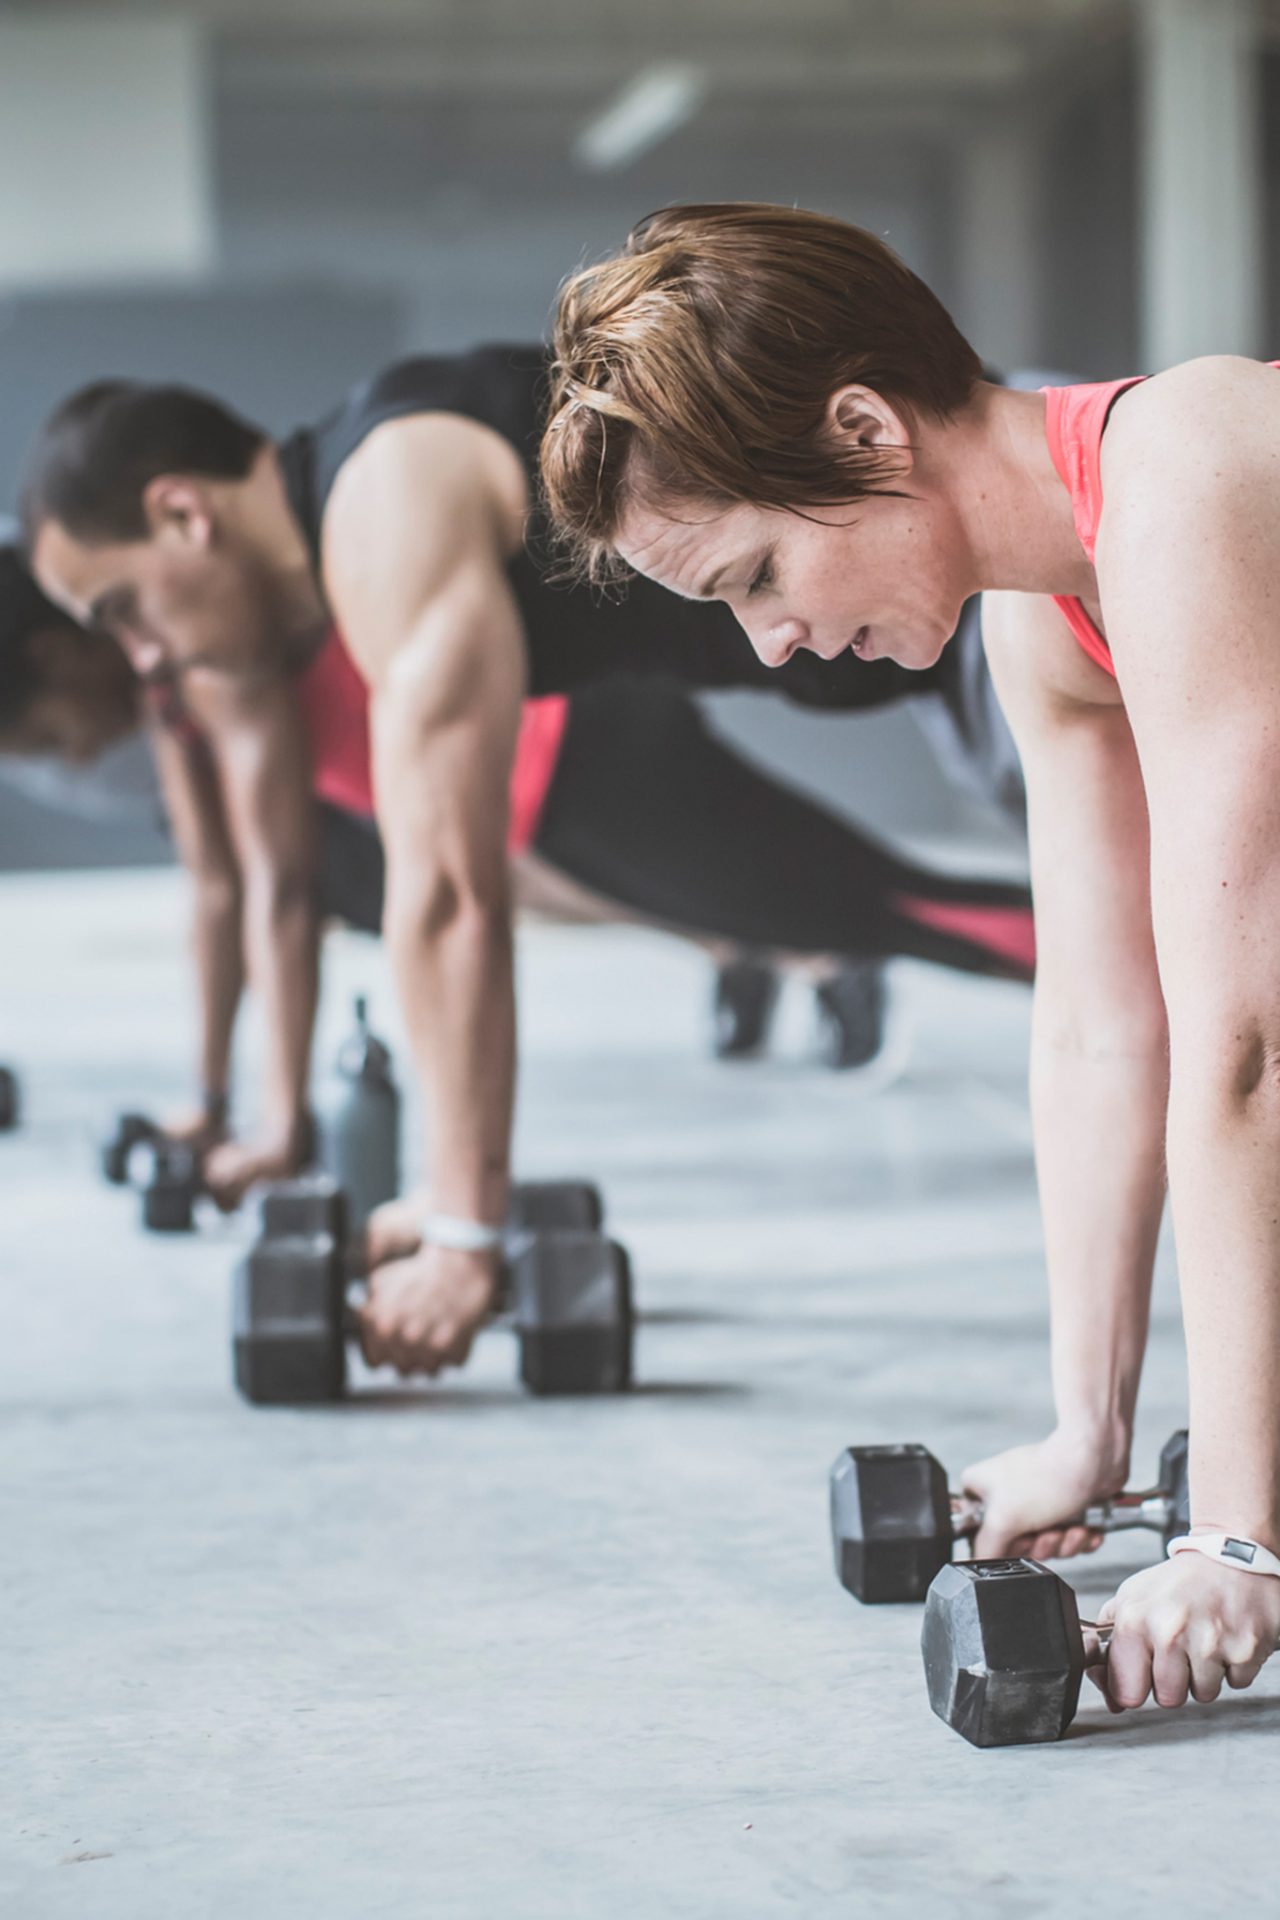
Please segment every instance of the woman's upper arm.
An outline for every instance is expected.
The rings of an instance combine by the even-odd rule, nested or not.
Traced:
[[[1070,1025],[1073,1045],[1155,1045],[1163,1036],[1163,1014],[1151,929],[1146,802],[1128,719],[1099,670],[1083,657],[1053,602],[1039,595],[984,595],[982,628],[995,683],[1022,757],[1027,787],[1031,869],[1037,933],[1037,980],[1043,1002],[1059,1008]]]
[[[1242,1015],[1263,1010],[1280,1024],[1280,969],[1276,964],[1276,934],[1280,926],[1280,452],[1280,380],[1268,369],[1238,381],[1230,364],[1209,363],[1200,383],[1219,394],[1218,410],[1191,411],[1193,368],[1163,411],[1149,405],[1142,440],[1133,416],[1108,472],[1108,507],[1098,551],[1099,590],[1143,774],[1151,820],[1153,909],[1162,975],[1172,1014],[1182,1007],[1213,1046],[1228,1047]]]

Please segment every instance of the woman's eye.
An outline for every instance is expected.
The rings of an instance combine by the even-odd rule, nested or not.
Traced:
[[[754,597],[772,582],[772,569],[771,558],[765,558],[760,565],[749,584],[747,591],[747,597]]]

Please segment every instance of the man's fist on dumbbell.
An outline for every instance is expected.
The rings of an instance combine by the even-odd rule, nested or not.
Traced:
[[[235,1211],[253,1187],[289,1179],[302,1172],[312,1154],[314,1139],[310,1117],[305,1114],[257,1140],[245,1142],[225,1137],[205,1153],[200,1167],[205,1188],[222,1212]]]
[[[438,1374],[444,1367],[464,1365],[477,1333],[493,1307],[497,1289],[498,1249],[477,1252],[423,1243],[420,1225],[416,1250],[370,1265],[366,1297],[355,1313],[361,1348],[368,1365],[392,1364],[401,1373]],[[375,1215],[370,1222],[370,1247],[387,1244],[389,1236],[373,1234]]]

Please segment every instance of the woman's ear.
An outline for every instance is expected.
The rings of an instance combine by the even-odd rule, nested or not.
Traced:
[[[882,396],[866,386],[851,384],[839,388],[830,395],[825,412],[825,426],[829,437],[846,450],[857,448],[876,449],[901,448],[904,465],[910,468],[912,451],[912,436],[904,415]]]

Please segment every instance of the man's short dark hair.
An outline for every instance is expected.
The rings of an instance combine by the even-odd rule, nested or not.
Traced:
[[[158,475],[175,474],[234,480],[246,477],[267,437],[212,397],[186,388],[112,379],[85,386],[63,401],[47,419],[28,455],[22,486],[22,519],[28,544],[50,520],[86,543],[145,539],[148,530],[142,502],[146,488]]]
[[[0,549],[0,731],[7,731],[21,723],[40,686],[42,677],[32,639],[41,632],[74,624],[66,613],[46,598],[32,577],[16,547],[4,544]]]

